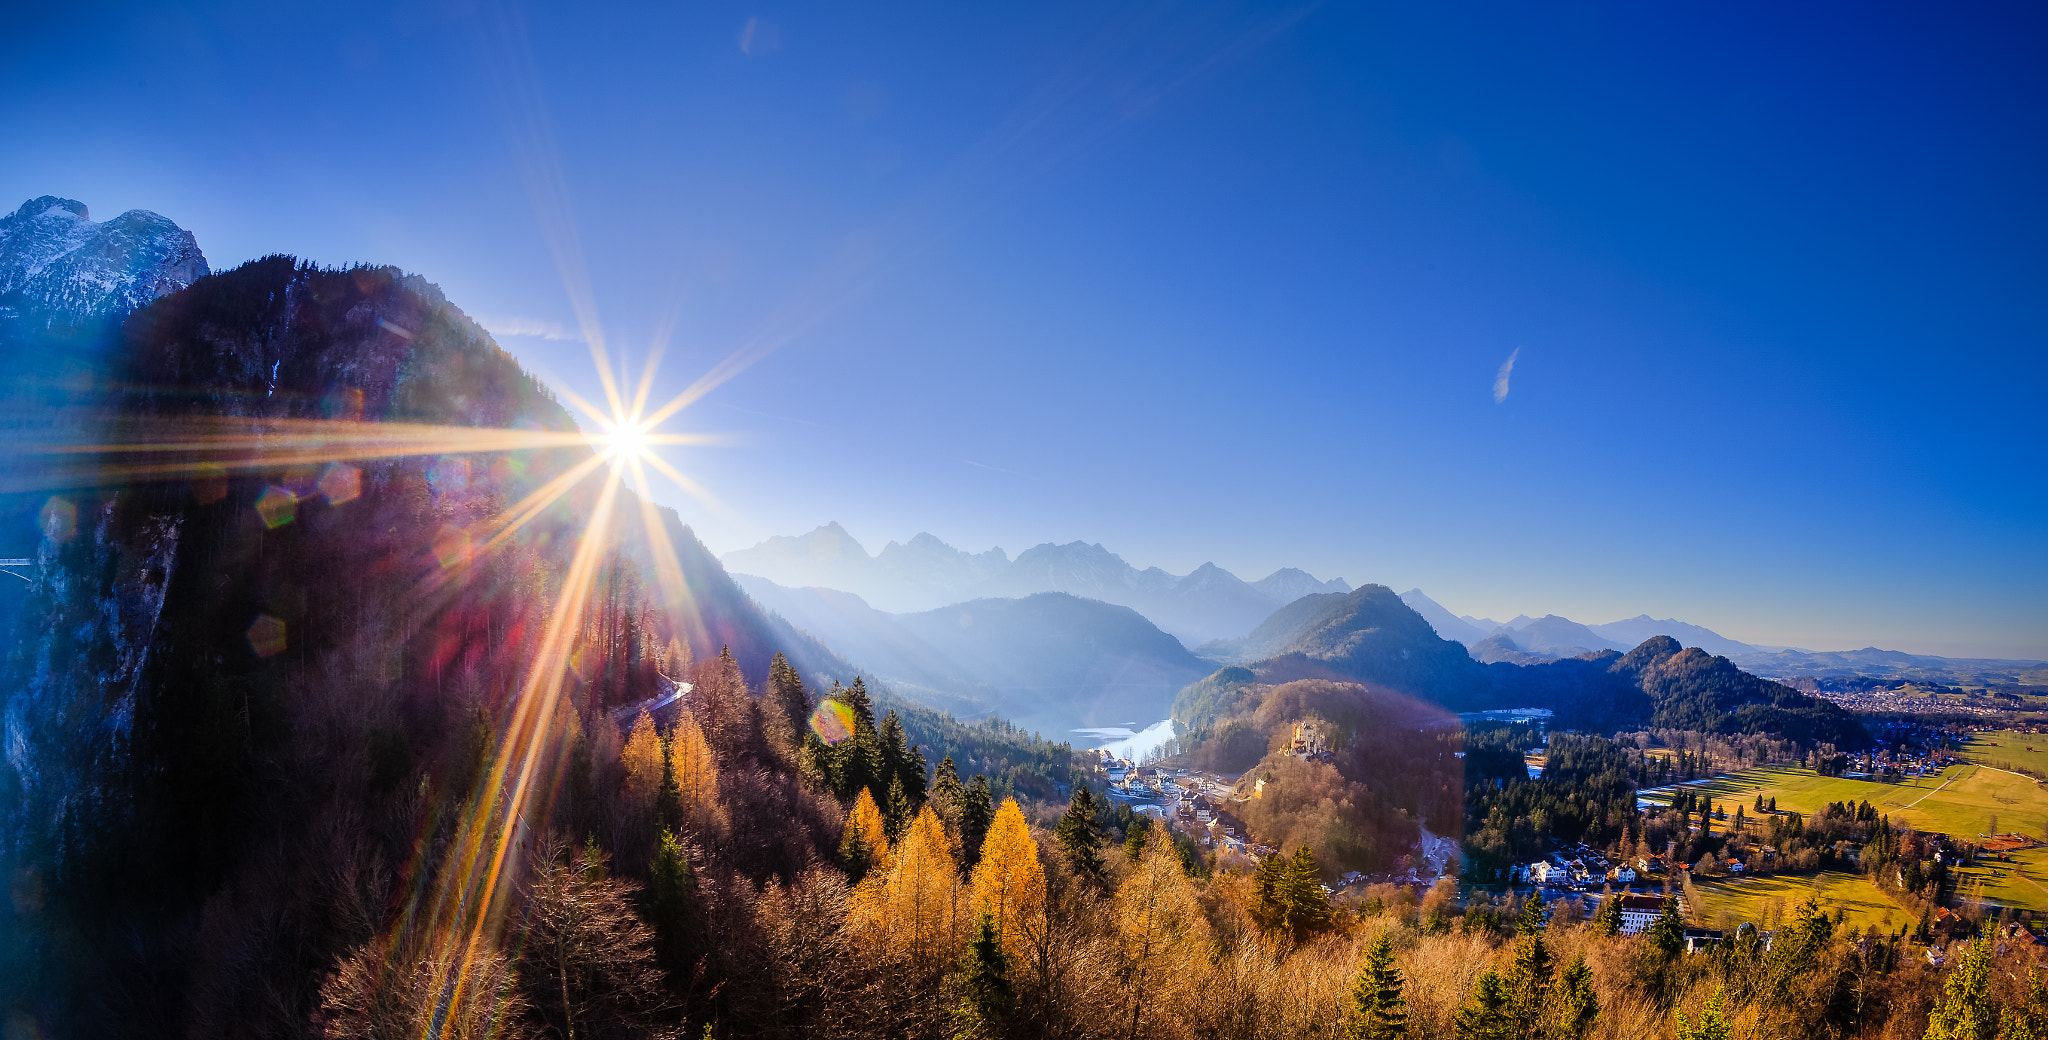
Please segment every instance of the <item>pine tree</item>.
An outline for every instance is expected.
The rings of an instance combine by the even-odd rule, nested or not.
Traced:
[[[1332,915],[1329,899],[1320,882],[1319,870],[1309,846],[1300,846],[1286,865],[1281,884],[1284,912],[1283,927],[1297,942],[1329,925]]]
[[[1930,1014],[1926,1040],[1994,1040],[2000,1012],[1990,993],[1991,980],[1992,942],[1984,937],[1971,942],[1966,952],[1944,980],[1943,990]]]
[[[913,817],[914,809],[910,802],[900,778],[891,778],[889,785],[883,815],[886,833],[892,841],[899,838],[903,829]]]
[[[650,881],[647,891],[647,918],[655,933],[658,959],[672,982],[680,982],[687,967],[687,936],[696,896],[695,878],[691,863],[675,833],[664,826],[659,833],[655,855],[650,867]]]
[[[1011,960],[1005,951],[995,919],[984,912],[961,960],[957,978],[962,1000],[953,1014],[957,1028],[954,1040],[971,1040],[999,1036],[1017,1008],[1017,994],[1010,980]]]
[[[960,833],[960,854],[963,861],[971,864],[981,853],[981,839],[988,834],[988,827],[996,818],[995,798],[989,791],[988,777],[976,773],[960,791],[959,829]]]
[[[992,824],[971,877],[972,893],[977,913],[993,918],[1011,964],[1028,963],[1033,945],[1045,934],[1046,881],[1037,848],[1017,801],[1006,799]]]
[[[1524,904],[1518,923],[1513,959],[1504,985],[1509,1001],[1508,1014],[1516,1036],[1534,1035],[1538,1029],[1551,986],[1552,960],[1545,941],[1543,908],[1539,897],[1533,893]]]
[[[805,727],[812,708],[801,677],[789,663],[783,653],[778,651],[771,660],[768,677],[767,692],[769,701],[776,705],[793,728]]]
[[[1682,1010],[1676,1012],[1677,1026],[1676,1033],[1678,1040],[1731,1040],[1732,1030],[1725,1017],[1722,993],[1718,988],[1703,1007],[1697,1025],[1688,1025],[1685,1014]]]
[[[1393,966],[1392,944],[1387,930],[1382,929],[1366,947],[1363,964],[1353,986],[1352,1017],[1346,1033],[1347,1040],[1393,1040],[1407,1034],[1401,973]]]
[[[883,762],[884,776],[888,785],[901,784],[906,797],[906,803],[912,811],[922,807],[927,797],[926,761],[920,751],[909,744],[901,719],[892,708],[882,721],[878,735],[878,744]]]
[[[1559,1010],[1556,1032],[1557,1040],[1583,1040],[1589,1033],[1598,1014],[1597,994],[1594,989],[1591,968],[1586,964],[1584,954],[1578,954],[1561,974],[1557,991]]]
[[[1545,930],[1546,918],[1545,909],[1538,894],[1533,893],[1524,902],[1517,921],[1517,935],[1521,937],[1541,936]]]
[[[871,699],[866,690],[863,678],[857,676],[851,686],[835,687],[829,697],[845,706],[852,721],[849,736],[835,745],[828,745],[833,766],[829,773],[834,783],[835,792],[844,802],[852,799],[858,790],[866,788],[879,800],[887,797],[887,777]]]
[[[675,772],[675,759],[673,751],[674,739],[673,734],[662,742],[662,769],[655,804],[655,818],[658,825],[664,828],[682,826],[683,814],[680,789]]]
[[[945,823],[951,828],[957,831],[962,803],[965,791],[959,779],[953,758],[949,755],[943,757],[935,772],[930,795],[930,800]]]
[[[1479,976],[1472,996],[1455,1011],[1454,1018],[1454,1034],[1457,1040],[1524,1040],[1513,1031],[1507,1014],[1509,999],[1498,974],[1489,968]]]
[[[1596,934],[1611,938],[1619,935],[1622,925],[1622,896],[1618,893],[1610,893],[1603,901],[1593,921],[1593,928]]]
[[[2000,1040],[2048,1040],[2048,979],[2038,967],[2029,967],[2027,990],[2023,1003],[2006,1009],[2002,1020]]]
[[[1285,919],[1285,901],[1284,886],[1286,863],[1278,854],[1260,858],[1253,880],[1254,892],[1251,913],[1254,920],[1265,932],[1279,929]],[[1128,839],[1126,845],[1127,856],[1131,855],[1131,845]]]
[[[1055,831],[1055,837],[1074,874],[1098,885],[1102,883],[1104,866],[1100,853],[1103,839],[1095,824],[1096,803],[1087,784],[1077,782],[1072,798]]]
[[[1140,815],[1135,817],[1127,831],[1123,846],[1126,862],[1134,864],[1139,861],[1149,841],[1149,832],[1152,825],[1149,817]]]
[[[1647,930],[1646,937],[1649,943],[1667,957],[1676,957],[1682,952],[1684,945],[1684,924],[1678,913],[1676,899],[1667,898],[1659,915]]]

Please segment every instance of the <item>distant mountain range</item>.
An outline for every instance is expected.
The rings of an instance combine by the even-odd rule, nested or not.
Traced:
[[[728,572],[760,576],[788,588],[819,587],[855,593],[876,609],[904,613],[930,610],[969,599],[1015,598],[1053,591],[1131,608],[1188,645],[1245,634],[1279,607],[1310,593],[1349,592],[1351,587],[1341,578],[1322,581],[1296,568],[1284,568],[1256,582],[1246,582],[1211,562],[1182,577],[1155,567],[1139,570],[1098,543],[1039,544],[1011,560],[1000,547],[975,554],[956,549],[926,532],[905,543],[891,542],[873,557],[835,521],[797,537],[778,536],[721,558]]]
[[[1464,643],[1475,660],[1526,665],[1607,650],[1626,651],[1655,636],[1669,636],[1681,645],[1725,657],[1746,671],[1767,676],[1857,677],[1952,683],[2041,683],[2048,664],[2033,660],[1956,659],[1867,648],[1853,651],[1816,651],[1787,647],[1750,644],[1722,636],[1708,628],[1674,619],[1655,619],[1646,614],[1611,623],[1587,625],[1556,615],[1534,618],[1523,615],[1506,622],[1453,614],[1417,588],[1401,594],[1400,599],[1424,618],[1441,637]]]
[[[1152,723],[1164,717],[1177,690],[1216,668],[1132,609],[1057,592],[973,600],[927,611],[897,614],[877,610],[853,593],[823,588],[788,588],[755,575],[739,574],[736,579],[758,604],[911,698],[968,719],[994,713],[1059,740],[1078,727]]]
[[[1745,672],[1727,658],[1685,648],[1672,636],[1654,635],[1624,654],[1608,648],[1566,658],[1486,663],[1475,660],[1460,643],[1442,638],[1419,612],[1384,586],[1366,585],[1350,593],[1309,595],[1283,608],[1242,639],[1206,644],[1202,652],[1236,665],[1191,686],[1176,701],[1175,718],[1181,725],[1198,730],[1209,723],[1209,705],[1227,702],[1223,688],[1314,679],[1377,685],[1452,711],[1531,706],[1552,708],[1561,725],[1602,730],[1644,725],[1728,732],[1779,732],[1805,741],[1824,740],[1846,747],[1865,747],[1869,736],[1848,712],[1830,703]],[[1523,629],[1570,637],[1578,626],[1560,619],[1535,619]]]

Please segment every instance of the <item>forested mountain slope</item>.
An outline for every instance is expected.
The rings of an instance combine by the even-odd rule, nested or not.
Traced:
[[[587,486],[561,499],[491,552],[469,534],[589,452],[569,447],[115,479],[64,491],[65,514],[40,547],[29,609],[5,646],[6,765],[0,767],[0,859],[38,898],[7,904],[0,996],[69,1036],[239,1033],[308,1018],[323,974],[343,950],[383,928],[400,874],[423,880],[448,851],[462,807],[478,797],[499,733],[518,698],[592,504]],[[222,418],[571,430],[565,410],[429,284],[389,268],[323,270],[274,256],[198,282],[139,311],[123,326],[116,436]],[[840,819],[797,785],[793,765],[764,750],[763,731],[796,726],[748,694],[779,650],[812,667],[832,667],[831,654],[761,614],[671,512],[662,518],[683,568],[684,594],[666,603],[628,536],[640,514],[628,498],[619,527],[592,533],[604,546],[557,711],[571,739],[559,798],[537,823],[594,835],[623,857],[644,856],[651,836],[593,813],[595,792],[620,782],[610,710],[671,689],[660,673],[698,678],[713,744],[748,779],[733,796],[788,825],[733,842],[728,859],[751,870],[787,872],[830,853]]]
[[[1277,611],[1241,642],[1205,644],[1204,651],[1238,662],[1245,681],[1271,685],[1307,678],[1365,682],[1415,697],[1453,711],[1539,706],[1556,711],[1560,725],[1597,730],[1643,725],[1725,732],[1774,732],[1806,742],[1825,741],[1844,747],[1866,747],[1869,737],[1849,713],[1829,703],[1741,671],[1725,659],[1683,647],[1668,636],[1656,636],[1624,655],[1612,651],[1526,664],[1504,660],[1484,665],[1472,659],[1461,644],[1439,637],[1424,618],[1384,586],[1367,585],[1349,594],[1305,597]],[[1181,722],[1191,694],[1183,693],[1174,713]]]

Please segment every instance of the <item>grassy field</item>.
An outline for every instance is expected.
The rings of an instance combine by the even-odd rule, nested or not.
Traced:
[[[1924,831],[1938,831],[1963,840],[1980,840],[1995,813],[2000,832],[2022,832],[2041,839],[2048,828],[2048,789],[2027,777],[1976,764],[1952,766],[1936,777],[1913,778],[1894,784],[1819,776],[1809,771],[1786,768],[1756,768],[1690,786],[1732,811],[1738,803],[1748,808],[1758,794],[1777,799],[1778,808],[1810,814],[1829,803],[1867,801],[1894,821]],[[1999,904],[2048,911],[2048,848],[2016,853],[2012,862],[1989,862],[1962,872],[1961,890]],[[1644,795],[1650,799],[1668,802],[1668,795]],[[2047,739],[2035,747],[2048,747]]]
[[[1740,878],[1699,879],[1693,884],[1704,905],[1696,917],[1706,926],[1731,930],[1747,920],[1765,931],[1779,926],[1785,916],[1811,894],[1819,893],[1824,906],[1844,910],[1844,925],[1861,931],[1874,924],[1891,933],[1910,921],[1905,911],[1885,897],[1863,875],[1829,870],[1815,875]]]
[[[1998,731],[1972,734],[1969,743],[1956,754],[1970,761],[2007,768],[2017,767],[2031,770],[2042,775],[2048,775],[2048,734],[2030,734],[2007,731]]]
[[[1910,778],[1894,784],[1819,776],[1809,771],[1778,767],[1750,769],[1688,786],[1732,810],[1738,802],[1749,806],[1757,795],[1777,799],[1778,808],[1810,814],[1831,802],[1870,802],[1879,812],[1916,829],[1942,832],[1964,840],[1978,840],[1996,814],[2001,832],[2020,831],[2039,838],[2048,822],[2048,788],[2027,777],[1977,764],[1951,766],[1938,776]],[[1644,794],[1644,798],[1668,803],[1668,794]]]

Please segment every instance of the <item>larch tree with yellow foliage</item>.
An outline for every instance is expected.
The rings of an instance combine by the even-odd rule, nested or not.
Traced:
[[[842,863],[851,881],[858,884],[873,870],[885,869],[889,851],[884,821],[870,792],[864,787],[859,792],[848,818],[839,851]]]
[[[962,938],[959,877],[944,828],[929,804],[918,813],[886,858],[855,889],[850,900],[850,923],[870,954],[878,960],[904,964],[917,972],[940,972],[957,956]]]
[[[625,743],[621,755],[626,775],[626,788],[636,804],[644,806],[652,804],[661,789],[665,764],[665,752],[654,721],[649,713],[643,709],[636,718]]]
[[[700,819],[712,813],[718,802],[718,780],[716,764],[702,731],[691,713],[684,711],[673,731],[668,745],[669,763],[683,811],[688,819]]]
[[[1012,965],[1026,963],[1038,939],[1044,935],[1046,924],[1046,881],[1038,850],[1016,799],[1007,799],[998,811],[983,844],[980,857],[971,877],[974,913],[989,915],[1001,938],[1002,949]]]
[[[1142,848],[1135,869],[1118,889],[1113,902],[1115,921],[1129,977],[1128,1037],[1136,1038],[1147,1000],[1155,996],[1158,980],[1170,978],[1176,967],[1199,955],[1207,939],[1207,922],[1167,827],[1154,826]]]

